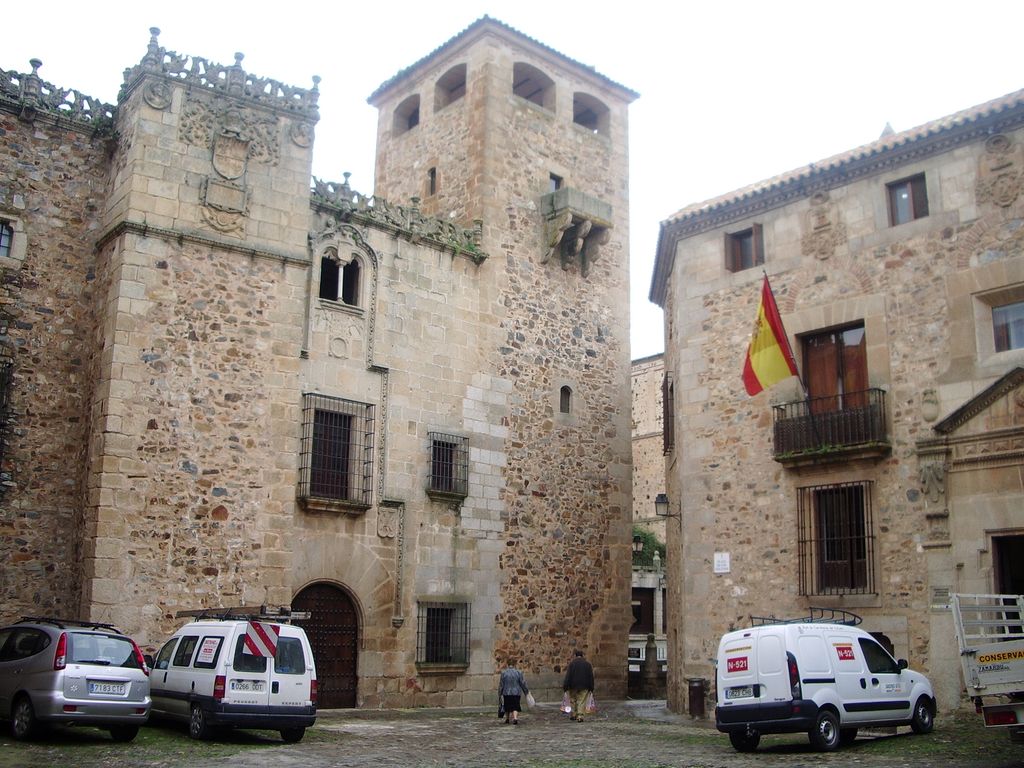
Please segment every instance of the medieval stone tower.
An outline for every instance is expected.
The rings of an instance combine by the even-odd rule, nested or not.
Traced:
[[[494,448],[508,456],[502,500],[509,534],[501,558],[501,570],[511,578],[502,588],[502,607],[497,616],[499,652],[509,651],[541,668],[559,668],[575,645],[587,648],[610,678],[621,679],[621,609],[629,604],[621,580],[630,563],[616,554],[629,533],[629,480],[622,456],[630,450],[628,308],[621,298],[628,292],[628,204],[627,107],[637,94],[495,21],[483,18],[447,44],[382,85],[369,99],[379,109],[376,193],[393,201],[419,198],[423,211],[466,225],[481,222],[484,248],[491,256],[480,275],[480,288],[495,291],[501,325],[494,348],[480,347],[480,367],[512,383],[512,404]]]
[[[540,695],[556,693],[572,648],[583,648],[594,663],[604,695],[624,696],[630,607],[630,428],[628,291],[627,108],[635,93],[486,16],[378,89],[370,100],[380,111],[376,195],[364,196],[341,184],[310,179],[318,94],[244,72],[241,53],[228,67],[161,48],[155,29],[142,63],[130,70],[107,125],[86,115],[73,127],[77,164],[67,171],[62,139],[68,107],[31,102],[31,77],[6,72],[0,110],[9,136],[24,135],[47,174],[83,174],[84,192],[65,205],[79,240],[62,252],[47,200],[10,159],[3,162],[0,216],[18,259],[3,260],[13,310],[8,452],[0,521],[11,530],[0,556],[5,616],[44,610],[115,622],[153,649],[179,624],[179,609],[269,603],[309,609],[322,706],[476,705],[491,701],[497,662],[514,653]],[[40,462],[42,446],[66,445],[62,455]],[[59,464],[64,481],[40,496]]]

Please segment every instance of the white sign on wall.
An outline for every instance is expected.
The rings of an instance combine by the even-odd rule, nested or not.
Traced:
[[[730,552],[715,552],[714,554],[713,567],[714,573],[728,573],[731,571]]]

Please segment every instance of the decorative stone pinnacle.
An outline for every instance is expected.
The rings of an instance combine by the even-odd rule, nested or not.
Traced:
[[[313,86],[312,91],[318,91],[318,86],[322,78],[318,75],[314,75],[312,78]]]
[[[237,52],[234,54],[235,64],[236,67],[241,67],[241,63],[244,58],[244,53]]]
[[[39,68],[41,67],[43,62],[37,58],[32,58],[29,63],[32,68],[32,75],[37,77]]]

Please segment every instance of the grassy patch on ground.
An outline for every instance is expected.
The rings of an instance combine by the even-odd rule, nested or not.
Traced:
[[[52,727],[30,742],[17,742],[10,738],[5,728],[0,740],[0,768],[18,768],[28,765],[73,765],[77,768],[122,768],[128,765],[164,766],[191,765],[201,766],[212,760],[249,750],[260,751],[268,760],[274,751],[287,749],[291,746],[282,742],[279,733],[271,731],[227,730],[208,742],[189,739],[186,726],[152,722],[140,730],[138,736],[131,743],[115,743],[107,731],[88,727]],[[307,732],[304,740],[330,740],[330,735],[318,732],[314,729]]]

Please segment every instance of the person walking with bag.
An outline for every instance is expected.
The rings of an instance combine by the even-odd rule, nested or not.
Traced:
[[[518,724],[518,716],[521,710],[521,696],[529,694],[529,690],[522,672],[516,668],[516,661],[510,657],[506,662],[506,667],[501,673],[499,681],[499,695],[505,715],[505,723]]]
[[[586,709],[588,697],[593,694],[594,684],[594,675],[592,666],[589,661],[585,659],[583,651],[576,649],[574,653],[574,657],[568,666],[563,683],[563,691],[569,693],[571,708],[569,720],[583,722],[583,716]]]

